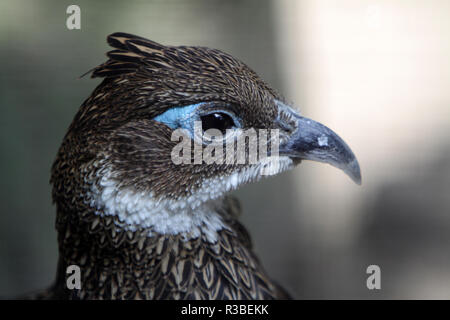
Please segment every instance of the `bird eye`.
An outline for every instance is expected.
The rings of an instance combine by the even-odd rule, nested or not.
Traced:
[[[228,114],[222,113],[212,113],[200,117],[202,124],[202,129],[203,131],[207,131],[209,129],[215,129],[219,130],[224,134],[226,131],[226,129],[230,129],[236,126],[233,120]]]

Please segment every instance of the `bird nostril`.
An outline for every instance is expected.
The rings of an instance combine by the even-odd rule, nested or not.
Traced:
[[[281,112],[278,119],[278,124],[280,127],[280,129],[287,133],[289,135],[293,133],[297,128],[298,126],[296,121],[288,114],[284,112]]]

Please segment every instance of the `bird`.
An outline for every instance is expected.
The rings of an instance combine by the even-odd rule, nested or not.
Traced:
[[[362,183],[358,160],[346,143],[331,129],[302,115],[243,62],[220,50],[197,46],[175,46],[163,45],[139,36],[117,31],[106,38],[113,50],[107,52],[107,61],[90,71],[91,78],[100,78],[101,82],[78,110],[64,137],[51,170],[52,199],[56,206],[56,224],[59,253],[56,277],[52,285],[36,295],[36,299],[167,299],[214,300],[291,299],[290,294],[268,275],[254,251],[249,233],[239,221],[241,210],[238,200],[228,194],[240,186],[293,168],[304,160],[324,162],[341,169],[357,183]],[[216,137],[236,137],[249,129],[268,130],[275,140],[268,139],[269,156],[250,162],[175,163],[172,152],[181,141],[172,138],[175,131],[180,132],[186,144],[204,152],[216,140],[215,146],[223,146],[224,142]],[[68,268],[75,265],[80,269],[80,288],[69,288],[67,284]],[[210,141],[198,139],[195,123],[201,124],[200,135],[213,130]],[[194,156],[194,152],[185,151],[188,160]],[[250,154],[249,147],[244,147],[244,154]],[[213,153],[219,161],[224,157]]]

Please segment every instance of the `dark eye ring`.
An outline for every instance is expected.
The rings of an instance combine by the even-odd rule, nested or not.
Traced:
[[[202,123],[202,129],[203,131],[207,131],[209,129],[216,129],[220,131],[224,134],[226,133],[226,129],[230,129],[234,127],[236,127],[236,125],[234,121],[231,116],[225,113],[221,112],[216,112],[208,114],[199,117]]]

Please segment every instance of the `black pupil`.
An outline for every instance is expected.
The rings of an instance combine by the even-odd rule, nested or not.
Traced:
[[[225,133],[226,129],[230,129],[234,126],[234,122],[230,116],[224,113],[213,113],[211,114],[205,115],[200,117],[202,122],[202,130],[205,131],[209,129],[215,129],[219,130],[223,133]]]

